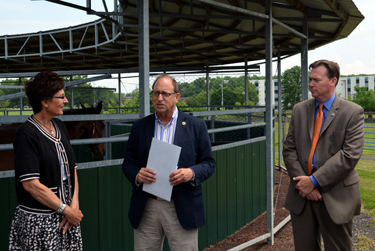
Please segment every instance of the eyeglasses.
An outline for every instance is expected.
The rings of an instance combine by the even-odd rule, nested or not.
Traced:
[[[65,96],[54,96],[51,98],[55,98],[64,99],[67,97]]]
[[[163,98],[168,98],[173,94],[177,94],[177,92],[172,93],[160,92],[156,92],[152,91],[153,98],[154,97],[159,97],[161,94]]]

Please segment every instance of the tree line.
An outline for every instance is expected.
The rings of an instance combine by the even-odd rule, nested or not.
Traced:
[[[295,66],[287,70],[282,73],[282,79],[281,83],[282,91],[282,110],[284,111],[292,109],[294,105],[302,100],[301,92],[302,94],[302,86],[301,69],[299,66]],[[367,87],[354,86],[355,93],[347,98],[347,99],[361,106],[367,112],[375,111],[375,94],[374,90],[367,90]],[[343,77],[366,76],[369,76],[365,74],[358,75],[340,76]],[[340,96],[340,92],[336,94]]]
[[[245,76],[235,77],[226,76],[223,78],[219,77],[211,78],[209,80],[210,96],[210,106],[221,106],[221,102],[223,99],[223,106],[238,106],[245,105]],[[181,97],[176,106],[189,106],[190,111],[206,109],[207,108],[199,108],[199,106],[207,106],[207,102],[206,77],[202,77],[194,79],[190,82],[184,81],[179,83],[179,90]],[[127,100],[124,101],[122,105],[122,113],[137,113],[139,109],[134,109],[135,107],[139,107],[139,89],[135,88],[132,92],[127,94]],[[249,105],[257,105],[259,101],[258,94],[255,84],[248,81],[248,101]],[[149,89],[150,99],[150,106],[152,112],[152,99],[151,88]]]
[[[209,78],[210,98],[210,106],[221,106],[222,102],[224,106],[238,106],[245,105],[245,76],[233,77],[229,76],[221,77]],[[83,90],[74,90],[73,96],[74,108],[80,107],[80,103],[87,104],[92,104],[103,100],[103,105],[106,113],[116,113],[119,106],[118,101],[118,93],[114,93],[105,89],[92,89],[92,83],[85,83],[76,86],[88,88]],[[284,111],[292,109],[294,105],[301,101],[301,87],[302,89],[301,69],[299,66],[295,66],[282,73],[281,81],[282,95],[282,110]],[[181,96],[178,106],[188,106],[195,107],[207,105],[206,77],[199,77],[190,82],[184,81],[179,84]],[[375,111],[375,94],[374,90],[367,90],[367,87],[362,87],[354,86],[356,93],[347,98],[363,107],[365,111]],[[137,113],[139,105],[139,89],[137,88],[128,94],[121,93],[121,106],[123,113]],[[257,80],[265,80],[264,76],[252,75],[247,82],[248,90],[248,101],[249,105],[259,105],[259,97],[257,88],[255,84],[250,81]],[[0,109],[9,108],[20,108],[20,98],[0,102]],[[1,85],[14,86],[23,85],[28,80],[24,78],[20,80],[16,79],[5,79],[0,82]],[[0,96],[3,96],[20,92],[20,89],[0,89]],[[65,89],[65,94],[71,103],[70,97],[72,88]],[[86,79],[86,75],[80,76],[73,76],[72,80]],[[150,87],[150,107],[152,107],[152,96]],[[63,77],[65,82],[69,82],[71,78]],[[28,105],[25,98],[22,105]],[[197,110],[200,108],[192,108]]]
[[[99,89],[93,89],[92,83],[83,83],[71,88],[67,88],[65,91],[65,95],[69,101],[69,107],[72,101],[71,98],[71,93],[73,89],[73,108],[79,108],[81,103],[85,105],[89,105],[97,103],[102,100],[104,107],[108,107],[112,106],[118,98],[118,94],[109,91],[103,88],[103,90]],[[20,98],[12,99],[0,102],[0,109],[15,108],[20,108]],[[28,79],[22,78],[21,80],[17,79],[6,79],[1,81],[0,85],[7,86],[15,86],[24,85]],[[25,90],[19,89],[0,89],[0,97],[12,94],[18,93]],[[88,75],[78,75],[72,77],[73,82],[75,80],[86,79]],[[27,98],[23,98],[23,102],[22,103],[23,107],[28,106]],[[65,83],[71,81],[69,77],[62,77]],[[74,90],[75,87],[86,88],[84,89],[78,89]]]

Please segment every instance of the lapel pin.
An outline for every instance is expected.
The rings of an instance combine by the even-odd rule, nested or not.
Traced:
[[[331,113],[331,117],[334,117],[335,115],[335,113]]]
[[[186,125],[186,124],[185,120],[183,123],[182,121],[182,125]]]

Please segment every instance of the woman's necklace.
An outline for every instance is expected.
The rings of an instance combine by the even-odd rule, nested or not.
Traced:
[[[37,119],[36,118],[34,115],[33,117],[38,123],[42,125],[46,128],[49,129],[50,132],[53,136],[54,134],[54,133],[52,129],[52,128],[51,124],[48,128],[44,123],[41,122]]]

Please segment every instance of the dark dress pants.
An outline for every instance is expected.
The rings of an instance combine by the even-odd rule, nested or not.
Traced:
[[[295,214],[291,214],[294,238],[295,248],[296,251],[316,251],[321,250],[321,236],[323,237],[324,247],[326,251],[352,251],[352,220],[348,223],[339,225],[333,222],[329,214],[323,201],[313,201],[307,200],[304,208],[301,214],[297,215]]]

